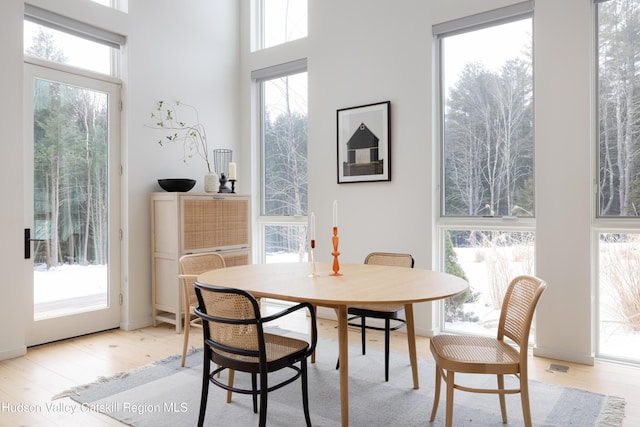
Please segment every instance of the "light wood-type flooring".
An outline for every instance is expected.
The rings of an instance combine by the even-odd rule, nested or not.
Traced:
[[[51,397],[66,389],[93,381],[100,376],[110,376],[181,352],[183,335],[175,333],[173,325],[162,324],[157,327],[150,327],[132,331],[113,330],[30,348],[26,356],[0,361],[0,426],[79,426],[119,426],[123,425],[105,416],[84,409],[67,398],[51,401]],[[551,360],[537,357],[530,357],[530,379],[626,398],[626,415],[623,426],[639,426],[640,420],[640,368],[599,362],[594,367]],[[326,338],[337,339],[336,323],[330,320],[318,319],[319,335]],[[406,335],[400,331],[393,333],[392,351],[407,352]],[[308,330],[306,319],[301,315],[281,327],[303,332]],[[418,357],[431,358],[428,346],[428,338],[418,337]],[[383,338],[381,333],[369,331],[367,345],[382,348]],[[190,344],[197,347],[202,345],[201,329],[191,328]],[[569,371],[564,373],[548,370],[551,363],[569,366]],[[350,342],[359,344],[360,334],[355,329],[349,333]],[[421,381],[421,387],[433,387]],[[428,425],[428,414],[425,413],[425,425]],[[380,366],[381,374],[384,368]]]

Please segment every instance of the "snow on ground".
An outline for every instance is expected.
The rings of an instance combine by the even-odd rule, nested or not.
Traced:
[[[34,268],[34,303],[36,304],[68,299],[73,298],[107,293],[108,274],[106,265],[91,265],[87,266],[73,265],[63,265],[47,270],[44,265],[39,265]]]

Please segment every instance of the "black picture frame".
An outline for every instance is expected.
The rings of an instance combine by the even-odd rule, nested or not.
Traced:
[[[341,109],[337,110],[337,184],[347,183],[391,181],[391,136],[390,101],[376,103]]]

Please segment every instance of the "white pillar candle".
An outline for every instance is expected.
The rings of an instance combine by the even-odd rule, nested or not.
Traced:
[[[338,227],[338,204],[337,200],[334,200],[333,205],[333,227]]]
[[[230,162],[228,166],[229,166],[229,179],[231,180],[235,180],[237,179],[236,172],[237,174],[236,167],[236,163],[234,162]]]
[[[309,227],[309,232],[310,240],[315,240],[315,215],[313,212],[310,214]]]

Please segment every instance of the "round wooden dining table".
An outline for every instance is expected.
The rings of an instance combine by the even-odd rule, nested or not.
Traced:
[[[338,324],[338,338],[340,369],[341,424],[345,427],[349,425],[348,382],[348,334],[347,313],[348,307],[353,305],[398,303],[404,305],[414,388],[419,388],[413,307],[414,303],[444,299],[465,291],[468,286],[466,281],[453,275],[424,269],[363,264],[340,263],[339,275],[333,275],[331,263],[315,263],[315,268],[309,263],[273,263],[237,266],[209,271],[198,276],[198,281],[204,284],[223,287],[242,289],[249,292],[258,298],[270,298],[295,302],[308,302],[316,306],[335,308]]]

